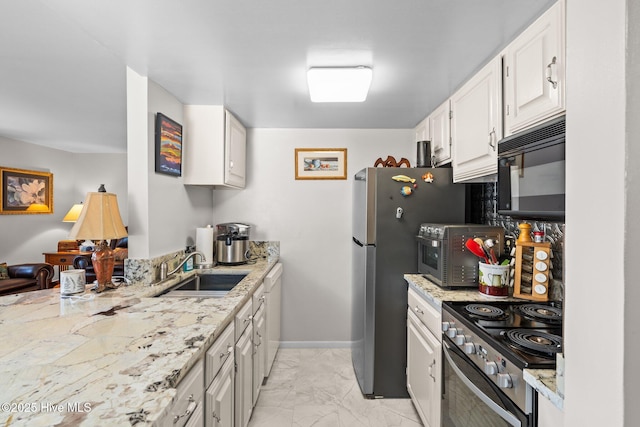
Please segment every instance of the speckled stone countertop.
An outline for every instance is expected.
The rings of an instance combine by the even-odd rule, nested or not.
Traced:
[[[523,301],[513,297],[501,298],[490,297],[483,294],[474,289],[448,290],[442,288],[420,275],[416,274],[406,274],[404,277],[410,286],[426,299],[437,306],[441,307],[443,301],[468,301],[472,302],[483,301]],[[563,409],[563,397],[558,394],[556,386],[556,370],[552,369],[524,369],[524,380],[534,388],[541,395],[547,398],[559,409]]]
[[[248,275],[223,298],[170,297],[154,298],[195,272],[179,274],[156,285],[132,284],[96,295],[89,291],[79,297],[61,300],[58,288],[0,297],[0,416],[0,424],[8,426],[28,426],[75,425],[89,426],[152,425],[166,414],[176,394],[175,387],[230,322],[277,261],[278,256],[235,267],[217,267],[216,271],[230,269],[250,271]]]

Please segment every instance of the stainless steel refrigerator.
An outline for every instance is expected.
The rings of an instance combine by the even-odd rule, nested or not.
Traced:
[[[368,397],[408,397],[406,385],[406,357],[407,284],[403,277],[405,273],[417,273],[417,246],[416,237],[420,224],[425,222],[454,223],[465,223],[466,185],[452,183],[452,168],[366,168],[356,174],[353,181],[352,308],[352,361],[362,393]],[[411,183],[395,181],[392,176],[403,175],[416,179],[417,189]],[[433,183],[423,182],[422,176],[427,173],[432,173]],[[411,195],[403,195],[402,190],[406,185],[412,189]]]

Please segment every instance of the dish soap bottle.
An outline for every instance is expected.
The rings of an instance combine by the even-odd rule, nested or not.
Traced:
[[[186,272],[193,270],[194,266],[194,262],[193,257],[190,257],[183,265],[183,271]],[[195,246],[186,246],[185,252],[185,256],[187,256],[191,253],[195,251]]]

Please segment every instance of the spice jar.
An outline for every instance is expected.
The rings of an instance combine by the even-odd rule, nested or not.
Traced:
[[[544,240],[544,232],[540,231],[536,231],[533,233],[534,237],[534,242],[539,243],[543,242]]]

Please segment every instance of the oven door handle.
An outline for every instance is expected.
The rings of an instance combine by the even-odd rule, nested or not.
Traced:
[[[443,353],[449,364],[461,381],[480,399],[494,412],[497,414],[511,425],[515,427],[521,427],[521,421],[511,413],[505,410],[496,403],[469,380],[455,363],[449,354],[450,347],[447,342],[443,341]]]

